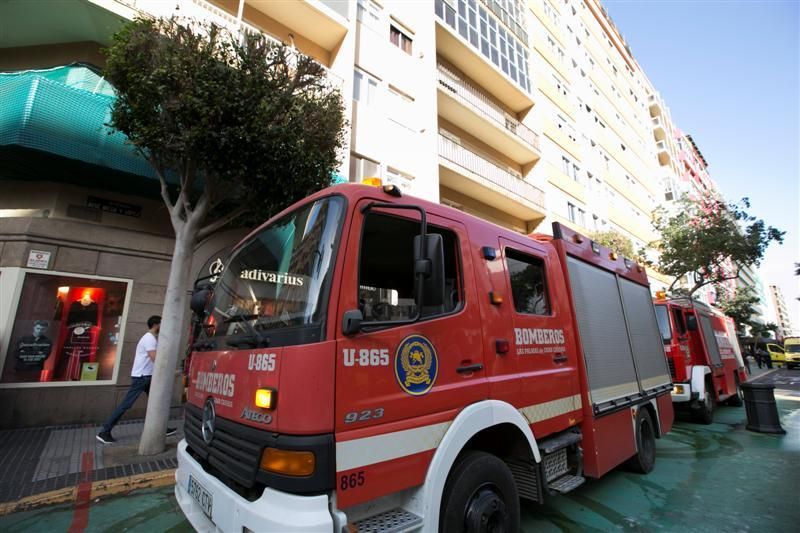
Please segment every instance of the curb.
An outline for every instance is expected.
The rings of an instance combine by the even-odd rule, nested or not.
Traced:
[[[154,488],[175,484],[175,469],[159,471],[93,482],[90,495],[91,499],[115,495],[137,489]],[[0,504],[0,516],[43,506],[75,502],[77,495],[78,487],[75,486],[29,496],[16,501]]]

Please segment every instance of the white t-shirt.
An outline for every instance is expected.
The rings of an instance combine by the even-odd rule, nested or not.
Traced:
[[[136,347],[135,358],[131,373],[132,377],[151,376],[153,373],[154,363],[147,354],[148,351],[155,351],[157,347],[157,339],[149,330],[139,341]]]

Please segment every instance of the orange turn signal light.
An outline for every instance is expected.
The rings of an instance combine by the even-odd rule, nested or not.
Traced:
[[[281,450],[267,447],[264,451],[261,458],[260,466],[263,470],[279,474],[299,477],[313,475],[315,468],[315,457],[314,452],[304,451]]]
[[[256,390],[254,402],[256,406],[261,408],[272,409],[274,406],[275,401],[276,391],[269,389],[259,389]]]
[[[503,303],[503,298],[502,294],[492,291],[490,291],[490,303],[494,305],[499,305]]]

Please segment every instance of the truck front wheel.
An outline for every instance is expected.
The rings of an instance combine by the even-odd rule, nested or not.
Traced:
[[[695,414],[697,421],[703,424],[708,425],[713,422],[713,413],[715,409],[715,402],[714,391],[711,389],[710,384],[706,384],[705,396],[698,409]]]
[[[445,485],[440,516],[440,531],[448,532],[483,533],[513,533],[519,529],[519,516],[520,510],[518,494],[513,476],[505,463],[494,455],[479,451],[468,451],[458,460],[451,471]]]
[[[640,408],[637,413],[636,422],[636,438],[637,453],[626,462],[627,467],[637,473],[647,474],[653,470],[656,458],[655,430],[653,422],[649,412],[647,408]]]

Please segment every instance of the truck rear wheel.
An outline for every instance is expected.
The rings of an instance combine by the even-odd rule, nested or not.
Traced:
[[[636,424],[636,433],[635,437],[636,441],[637,453],[624,464],[631,470],[638,473],[646,474],[652,471],[654,467],[656,458],[655,429],[653,422],[648,409],[644,408],[640,408],[637,413]]]
[[[701,423],[707,425],[711,424],[713,421],[713,413],[715,409],[715,400],[713,391],[708,383],[706,385],[706,389],[704,399],[695,415],[696,420]]]
[[[483,533],[515,533],[519,527],[519,498],[514,479],[507,465],[499,458],[489,453],[478,451],[469,451],[454,465],[445,485],[440,514],[440,531],[448,532]]]

